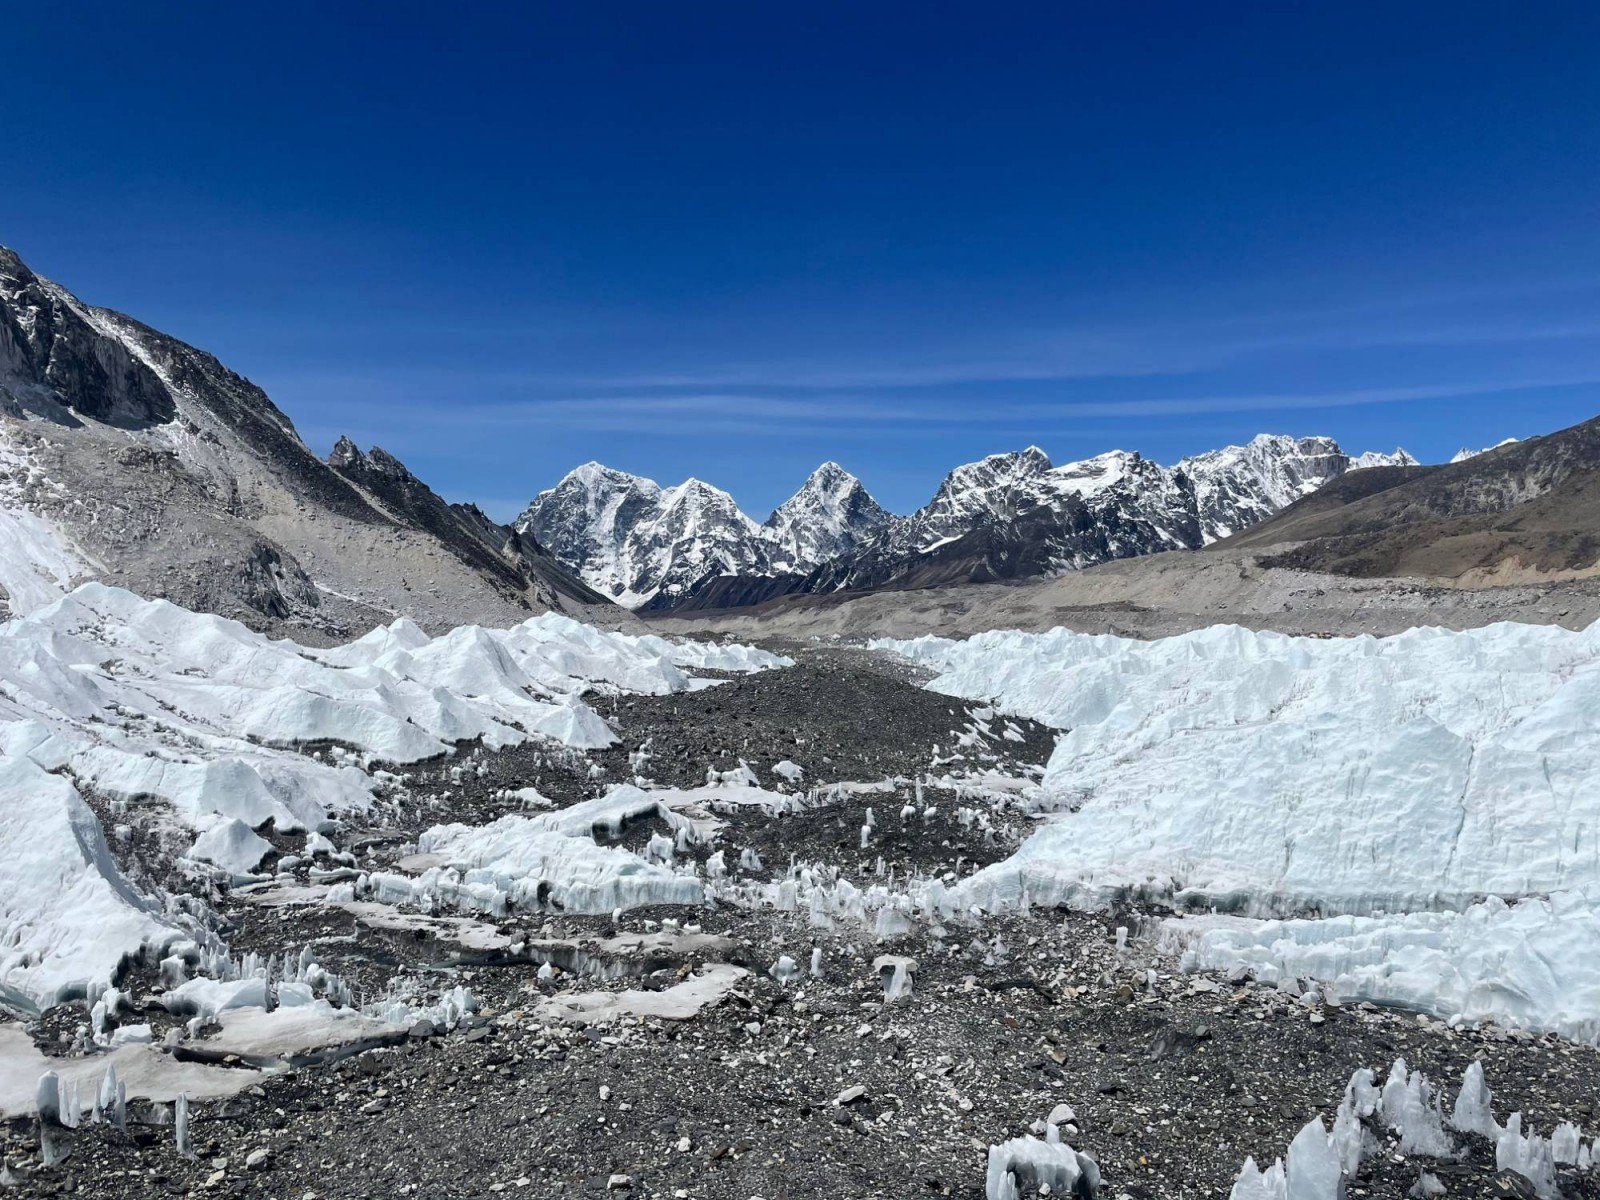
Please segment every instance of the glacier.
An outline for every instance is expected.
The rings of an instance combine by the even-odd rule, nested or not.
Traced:
[[[269,822],[280,832],[321,832],[340,814],[364,811],[374,796],[376,765],[440,758],[470,740],[495,749],[539,737],[579,749],[608,746],[614,736],[584,697],[623,693],[667,694],[696,686],[691,669],[750,671],[781,667],[789,661],[750,647],[672,644],[660,638],[604,632],[552,613],[504,630],[465,625],[434,639],[404,619],[339,648],[320,650],[262,636],[235,622],[93,582],[0,626],[0,841],[10,891],[0,917],[0,999],[29,1010],[101,992],[128,954],[162,955],[194,930],[122,877],[91,803],[141,812],[195,834],[189,856],[235,881],[249,878],[271,846],[255,832]]]
[[[1600,626],[1580,631],[1502,624],[1460,633],[1424,628],[1387,638],[1296,638],[1223,626],[1152,642],[1067,632],[982,634],[964,642],[934,638],[872,642],[938,673],[927,686],[1063,728],[1044,776],[1027,801],[1042,823],[1013,856],[963,881],[952,894],[968,910],[989,911],[1030,903],[1089,908],[1131,898],[1212,915],[1166,923],[1194,967],[1324,979],[1343,994],[1469,1020],[1491,1020],[1590,1039],[1600,1036],[1600,668]]]

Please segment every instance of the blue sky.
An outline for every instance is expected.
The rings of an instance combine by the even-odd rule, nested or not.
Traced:
[[[572,466],[591,457],[670,482],[691,474],[720,483],[760,517],[828,457],[855,471],[890,508],[922,503],[952,464],[1037,442],[1059,462],[1122,446],[1164,461],[1263,431],[1332,434],[1351,450],[1405,446],[1426,460],[1600,413],[1600,8],[1590,4],[530,4],[26,5],[6,14],[0,92],[0,241],[90,301],[122,309],[205,348],[267,388],[320,453],[342,432],[393,451],[442,492],[506,517]]]

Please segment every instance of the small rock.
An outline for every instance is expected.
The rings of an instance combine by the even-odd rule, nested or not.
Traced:
[[[271,1168],[272,1152],[268,1149],[262,1147],[252,1151],[246,1156],[245,1165],[248,1170],[255,1171],[265,1171]]]
[[[613,1191],[628,1190],[632,1189],[633,1183],[632,1179],[629,1175],[615,1174],[609,1177],[607,1185],[608,1189]]]
[[[1490,1183],[1490,1194],[1495,1197],[1512,1198],[1512,1200],[1536,1200],[1537,1192],[1533,1183],[1523,1175],[1510,1170],[1501,1170],[1496,1173]]]
[[[432,1019],[423,1018],[415,1022],[408,1031],[408,1036],[415,1040],[426,1040],[434,1037],[437,1031]]]
[[[843,1107],[853,1103],[865,1097],[866,1093],[865,1087],[861,1085],[852,1085],[839,1093],[834,1102],[836,1106]]]

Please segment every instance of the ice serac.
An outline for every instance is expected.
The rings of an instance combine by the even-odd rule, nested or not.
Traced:
[[[0,588],[7,615],[29,612],[86,578],[112,578],[134,589],[273,629],[310,632],[326,642],[403,614],[436,629],[465,620],[509,625],[547,607],[630,623],[630,618],[569,576],[531,540],[523,543],[476,511],[448,505],[387,456],[363,455],[346,441],[330,463],[317,458],[265,392],[209,355],[119,313],[85,303],[0,248]]]
[[[1098,906],[1132,897],[1227,914],[1176,921],[1168,932],[1190,942],[1190,964],[1224,971],[1241,967],[1267,980],[1316,977],[1339,992],[1463,1019],[1487,1020],[1593,1039],[1600,1031],[1600,813],[1591,783],[1600,764],[1600,624],[1585,631],[1505,623],[1462,633],[1422,628],[1389,638],[1303,639],[1220,626],[1151,643],[1068,632],[981,634],[967,641],[877,642],[938,671],[932,689],[983,701],[1064,728],[1033,803],[1048,818],[1011,858],[980,871],[954,889],[961,904],[995,910],[1024,902]]]
[[[28,615],[0,626],[0,854],[10,889],[0,913],[0,995],[25,1008],[105,988],[124,956],[157,950],[178,936],[202,936],[183,925],[182,910],[143,897],[119,874],[89,803],[129,804],[187,851],[185,868],[235,879],[253,874],[274,847],[260,832],[315,833],[370,805],[377,783],[374,762],[405,763],[448,755],[463,741],[495,749],[534,740],[581,749],[610,745],[614,735],[584,697],[594,693],[668,694],[693,687],[690,670],[758,671],[788,662],[750,647],[676,643],[601,630],[549,612],[506,630],[465,625],[435,639],[403,619],[339,647],[315,649],[261,635],[236,622],[91,582]],[[312,745],[335,747],[319,756],[301,752]]]

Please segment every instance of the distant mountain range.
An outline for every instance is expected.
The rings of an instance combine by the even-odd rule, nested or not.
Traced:
[[[1200,549],[1285,514],[1270,534],[1281,564],[1351,574],[1426,572],[1494,582],[1526,573],[1588,573],[1596,554],[1586,479],[1592,448],[1586,429],[1457,454],[1451,466],[1421,469],[1405,450],[1349,456],[1330,438],[1265,435],[1164,466],[1121,449],[1057,466],[1037,447],[992,456],[953,469],[924,506],[906,516],[889,513],[838,463],[824,463],[764,521],[752,520],[724,490],[694,478],[671,488],[591,461],[539,495],[510,527],[471,506],[448,503],[390,454],[342,439],[324,462],[265,393],[209,355],[116,312],[86,304],[0,247],[0,617],[37,608],[82,579],[95,578],[302,638],[343,637],[405,615],[435,632],[465,622],[504,626],[551,607],[607,625],[633,623],[626,610],[685,613],[741,607],[775,598],[1047,576],[1166,550]]]
[[[534,500],[513,524],[596,590],[639,612],[688,611],[742,606],[784,595],[1018,578],[1055,573],[1162,550],[1195,549],[1254,525],[1355,469],[1418,465],[1405,450],[1347,456],[1331,438],[1260,435],[1250,442],[1189,457],[1169,468],[1120,449],[1056,467],[1038,447],[988,457],[952,470],[926,505],[906,516],[888,513],[857,479],[832,461],[821,466],[761,524],[743,513],[728,493],[695,478],[673,487],[592,462],[579,467]]]

